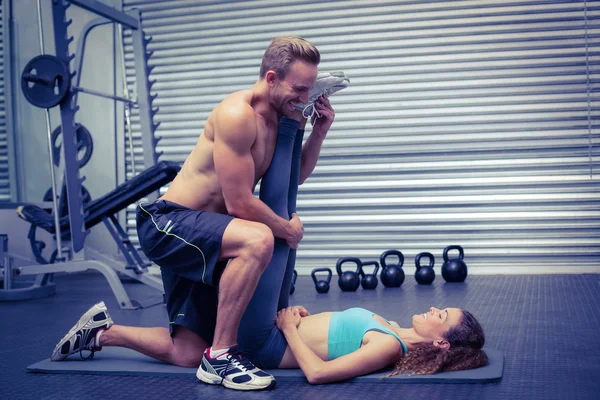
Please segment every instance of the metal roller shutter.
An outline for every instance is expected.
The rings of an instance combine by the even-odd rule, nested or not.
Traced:
[[[11,200],[11,188],[10,181],[9,158],[8,131],[7,111],[11,109],[7,106],[5,92],[10,88],[4,83],[8,81],[5,78],[6,71],[5,67],[5,63],[10,61],[5,59],[5,53],[8,49],[8,45],[5,41],[5,28],[8,21],[4,20],[8,18],[4,8],[8,6],[0,1],[0,90],[0,201],[7,201]]]
[[[322,54],[321,70],[343,70],[351,79],[351,87],[331,97],[337,118],[324,144],[315,173],[299,190],[298,211],[307,231],[298,253],[297,270],[303,274],[318,266],[333,267],[338,257],[347,255],[376,260],[385,249],[396,248],[404,253],[409,271],[416,253],[429,250],[437,257],[436,268],[440,266],[443,247],[452,244],[463,245],[470,270],[478,273],[599,271],[600,259],[599,111],[600,5],[594,1],[488,0],[456,1],[155,1],[125,0],[125,8],[141,8],[147,34],[153,36],[151,61],[160,124],[158,150],[164,152],[162,158],[182,162],[194,145],[210,110],[230,92],[251,86],[256,81],[262,53],[272,38],[284,34],[298,34],[317,44]],[[129,54],[128,75],[133,83],[133,61]],[[127,225],[133,234],[134,220],[130,212]],[[131,50],[129,37],[125,37],[126,49]]]

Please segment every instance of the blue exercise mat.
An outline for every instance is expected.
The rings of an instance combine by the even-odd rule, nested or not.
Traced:
[[[52,362],[49,358],[27,367],[28,372],[58,374],[87,374],[112,375],[176,376],[195,376],[197,368],[185,368],[166,364],[132,350],[118,347],[104,347],[101,352],[96,352],[93,360],[83,360],[77,355],[73,355],[65,361],[57,362]],[[481,383],[498,381],[502,378],[504,358],[503,353],[494,349],[484,349],[490,362],[487,366],[471,370],[447,372],[430,375],[398,375],[388,378],[382,379],[389,371],[382,371],[354,378],[347,382],[415,383]],[[300,369],[277,369],[268,371],[280,382],[305,382],[306,378]]]

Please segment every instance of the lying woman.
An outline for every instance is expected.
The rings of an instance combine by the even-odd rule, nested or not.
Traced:
[[[310,383],[317,384],[339,381],[374,372],[393,365],[394,369],[388,376],[407,372],[422,374],[478,368],[487,364],[487,356],[482,349],[485,339],[482,327],[472,314],[467,311],[455,308],[438,309],[432,306],[429,312],[412,316],[412,328],[401,328],[395,321],[389,321],[374,313],[362,308],[351,308],[341,312],[327,312],[301,317],[305,311],[296,307],[279,310],[275,323],[289,344],[278,368],[301,368]]]
[[[310,384],[319,384],[340,381],[374,372],[390,366],[395,367],[388,376],[404,373],[427,374],[476,368],[487,365],[487,356],[482,349],[485,339],[482,327],[470,312],[456,308],[438,309],[432,306],[427,313],[413,315],[411,328],[403,328],[393,321],[389,321],[374,313],[362,308],[352,308],[338,312],[323,312],[311,316],[301,305],[283,309],[278,312],[272,329],[264,328],[263,332],[274,331],[267,347],[273,348],[273,343],[283,343],[285,350],[282,355],[274,356],[281,361],[274,365],[265,364],[253,354],[249,354],[251,361],[263,368],[301,368]],[[65,360],[68,355],[86,350],[94,352],[100,350],[102,346],[115,346],[131,348],[163,361],[178,364],[175,360],[163,356],[168,340],[167,328],[150,328],[128,327],[114,324],[104,304],[100,303],[91,308],[55,349],[52,360]],[[160,343],[149,343],[133,339],[148,330],[165,330],[165,340]],[[196,365],[181,365],[189,367],[198,365],[206,348],[198,336],[198,346],[187,350],[198,355]],[[244,370],[245,365],[232,358],[230,367]],[[102,328],[102,336],[93,326],[106,320],[108,324]],[[69,347],[68,351],[60,351],[63,346]],[[59,358],[54,356],[63,353]]]

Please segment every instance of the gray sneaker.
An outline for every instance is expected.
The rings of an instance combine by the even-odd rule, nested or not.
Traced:
[[[66,359],[69,355],[79,352],[82,359],[86,359],[93,358],[94,352],[102,349],[96,342],[96,337],[99,330],[107,329],[114,324],[103,301],[90,308],[61,340],[56,346],[51,357],[51,361],[61,361]],[[88,357],[83,357],[82,353],[84,350],[92,352]]]
[[[309,93],[309,100],[308,104],[295,104],[295,108],[303,112],[303,116],[308,119],[315,114],[320,117],[314,106],[314,102],[321,96],[329,97],[331,95],[339,91],[348,87],[350,81],[341,70],[329,73],[327,72],[319,73],[315,84]]]

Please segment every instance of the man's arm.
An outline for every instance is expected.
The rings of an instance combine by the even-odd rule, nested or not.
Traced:
[[[327,97],[321,96],[315,103],[315,107],[321,116],[319,119],[314,120],[312,132],[305,142],[302,149],[302,155],[299,184],[302,184],[312,173],[317,163],[323,142],[331,125],[332,125],[335,115],[334,111]]]
[[[251,148],[257,136],[257,129],[254,111],[251,107],[239,107],[239,105],[225,105],[215,117],[214,154],[215,167],[226,205],[229,214],[242,219],[264,223],[272,230],[274,236],[288,240],[294,236],[294,232],[288,221],[278,216],[265,204],[253,195],[252,189],[254,185],[255,173],[255,165],[251,153]]]

